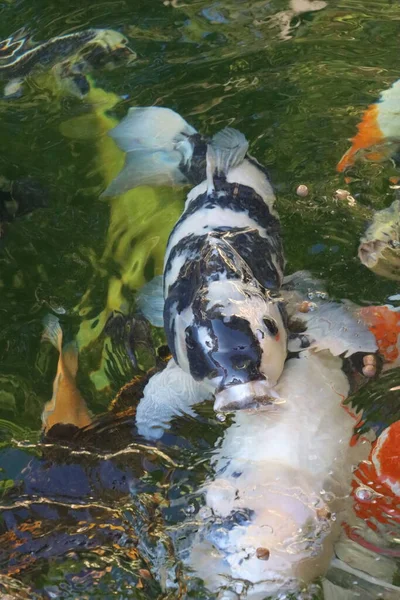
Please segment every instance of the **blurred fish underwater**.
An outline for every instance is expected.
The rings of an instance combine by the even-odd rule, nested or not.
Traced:
[[[4,89],[4,97],[8,98],[21,95],[24,81],[37,77],[46,72],[51,72],[60,91],[74,94],[79,97],[85,95],[89,90],[89,85],[86,79],[86,74],[96,68],[115,68],[119,62],[133,61],[136,57],[135,52],[128,47],[128,39],[116,31],[103,29],[89,29],[87,30],[54,37],[40,44],[36,43],[23,30],[0,42],[0,78],[6,81]]]

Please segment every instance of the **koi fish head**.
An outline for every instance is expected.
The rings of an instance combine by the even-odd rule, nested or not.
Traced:
[[[126,65],[134,61],[137,57],[136,53],[128,45],[128,40],[124,35],[117,31],[105,29],[96,30],[95,38],[85,46],[79,54],[93,66],[93,67],[111,69],[115,67],[119,61],[124,61]]]
[[[202,242],[202,247],[195,259],[189,261],[174,284],[168,288],[164,310],[164,320],[169,346],[177,364],[196,381],[204,383],[215,395],[214,410],[229,411],[256,406],[260,403],[270,403],[273,388],[281,375],[287,355],[287,333],[285,311],[282,300],[266,290],[258,281],[247,263],[232,246],[222,239],[210,236]]]
[[[270,401],[272,390],[282,373],[287,353],[287,334],[282,309],[278,301],[266,298],[258,288],[245,285],[238,281],[221,280],[210,283],[192,306],[192,318],[184,333],[185,337],[183,352],[186,356],[188,370],[196,381],[211,381],[216,391],[215,410],[226,411],[247,408],[266,401]],[[203,302],[199,301],[203,295]]]

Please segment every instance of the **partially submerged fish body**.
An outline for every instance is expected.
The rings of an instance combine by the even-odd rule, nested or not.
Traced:
[[[65,79],[66,83],[63,87],[68,87],[69,91],[79,96],[86,94],[89,90],[89,85],[84,75],[92,69],[99,67],[114,67],[122,57],[124,61],[132,61],[137,56],[128,46],[128,40],[117,31],[104,29],[88,29],[83,31],[57,36],[37,45],[31,43],[29,36],[15,35],[0,42],[0,78],[7,81],[4,91],[4,97],[20,96],[23,81],[28,77],[50,70],[61,80]]]
[[[327,574],[329,581],[340,585],[345,598],[356,600],[361,597],[367,600],[374,600],[379,597],[389,600],[397,600],[400,596],[400,588],[398,584],[398,563],[400,556],[400,550],[398,542],[400,533],[400,474],[398,456],[400,444],[400,421],[397,421],[384,429],[372,446],[368,459],[361,461],[353,476],[351,496],[353,501],[353,510],[349,510],[344,518],[342,535],[335,547],[335,557]],[[333,591],[325,596],[329,600],[336,600],[337,596]]]
[[[400,365],[400,310],[390,305],[385,305],[381,306],[366,306],[357,309],[355,315],[363,321],[374,335],[378,346],[378,352],[384,361],[383,370],[391,369]]]
[[[227,429],[222,444],[216,449],[214,457],[215,476],[205,487],[205,504],[196,521],[197,532],[184,560],[215,594],[225,588],[236,590],[240,581],[243,592],[236,597],[261,600],[270,595],[289,592],[298,593],[326,572],[333,555],[333,545],[340,532],[340,525],[344,512],[349,506],[348,497],[352,476],[352,467],[368,455],[370,444],[365,438],[356,445],[350,445],[355,422],[354,418],[342,405],[349,392],[349,383],[342,369],[342,359],[331,355],[329,351],[314,352],[306,349],[296,358],[289,358],[276,389],[282,400],[266,411],[238,411],[235,415],[235,423]]]
[[[204,387],[204,397],[215,393],[215,409],[222,410],[241,408],[267,401],[282,371],[287,354],[286,314],[279,292],[283,277],[284,260],[279,221],[274,209],[274,195],[264,169],[247,154],[248,144],[241,132],[228,128],[218,133],[210,140],[205,140],[177,114],[167,108],[132,109],[111,134],[120,147],[127,152],[125,168],[106,191],[106,195],[119,194],[136,185],[200,182],[188,195],[184,211],[170,235],[165,255],[163,289],[163,322],[175,367]]]
[[[395,560],[400,553],[394,540],[399,537],[400,517],[400,497],[398,455],[400,436],[400,422],[393,423],[374,441],[373,431],[366,436],[353,436],[358,417],[345,403],[349,390],[349,382],[342,369],[346,344],[350,353],[356,350],[375,351],[370,336],[365,335],[365,325],[375,335],[377,345],[388,366],[398,365],[398,355],[388,347],[389,340],[398,346],[399,329],[393,331],[393,317],[398,320],[398,312],[385,306],[359,308],[345,304],[347,317],[343,319],[342,307],[325,301],[305,316],[309,325],[304,334],[310,342],[306,350],[300,350],[297,358],[289,358],[276,388],[281,401],[261,411],[237,411],[233,425],[227,429],[222,445],[218,445],[214,456],[215,476],[205,487],[205,505],[198,515],[194,540],[184,557],[186,563],[215,592],[226,588],[236,590],[239,579],[242,593],[232,597],[262,600],[266,595],[293,592],[297,594],[329,569],[329,577],[339,582],[348,577],[361,581],[359,589],[370,586],[379,591],[384,590],[387,598],[397,598],[400,590],[393,582],[397,568]],[[368,556],[353,547],[354,543],[362,546]],[[353,315],[353,327],[348,319]]]
[[[92,420],[85,401],[78,390],[76,383],[76,376],[78,368],[78,350],[76,344],[73,342],[63,347],[63,334],[58,319],[53,315],[49,315],[45,320],[45,329],[43,335],[43,339],[50,342],[59,352],[59,359],[56,374],[53,385],[53,394],[51,400],[45,404],[42,415],[43,431],[46,434],[54,425],[60,424],[67,425],[73,425],[79,428],[87,427],[91,424]]]
[[[226,410],[245,407],[269,396],[282,371],[286,355],[287,337],[284,310],[279,298],[284,262],[278,221],[272,210],[273,197],[259,194],[251,185],[260,180],[268,190],[265,175],[256,164],[244,159],[237,165],[216,169],[210,179],[196,187],[189,195],[184,212],[171,234],[166,252],[164,275],[164,325],[169,346],[177,364],[197,381],[201,381],[216,394],[215,410]],[[220,152],[223,142],[215,137],[213,141]],[[224,130],[220,135],[239,136],[236,132]],[[226,139],[227,144],[236,142]]]
[[[349,537],[366,548],[388,557],[400,558],[400,549],[398,543],[400,528],[400,465],[398,458],[400,443],[400,421],[396,421],[383,430],[373,445],[368,459],[361,462],[355,472],[352,487],[352,495],[354,499],[354,512],[346,524],[346,530]]]
[[[391,279],[400,280],[400,199],[396,199],[390,207],[376,212],[370,225],[361,239],[358,251],[358,255],[362,263],[378,275]]]
[[[282,374],[275,388],[275,402],[258,409],[236,411],[234,424],[226,430],[222,442],[217,444],[213,460],[216,473],[204,487],[204,504],[194,522],[190,519],[187,525],[190,544],[176,540],[177,549],[191,573],[202,578],[207,588],[222,598],[262,600],[268,595],[294,593],[299,597],[316,578],[325,574],[334,556],[334,546],[341,533],[341,523],[348,520],[353,507],[350,493],[354,467],[369,456],[372,437],[354,437],[354,428],[359,418],[344,404],[349,394],[350,383],[343,370],[343,357],[357,352],[374,353],[378,348],[373,333],[379,334],[379,346],[382,351],[382,328],[391,327],[386,315],[381,328],[370,327],[372,316],[353,306],[322,301],[307,313],[293,311],[295,316],[305,321],[304,333],[290,341],[289,348],[298,355],[287,360]],[[182,377],[171,362],[166,369],[152,378],[146,388],[154,403],[144,403],[142,415],[138,422],[140,431],[148,437],[160,437],[165,426],[163,406],[170,404],[170,417],[186,412],[195,416],[192,407],[199,392],[192,377]],[[300,273],[297,279],[309,289],[307,273]],[[336,570],[344,567],[338,559],[334,559]],[[179,392],[170,397],[174,386]],[[291,287],[297,289],[295,277]]]
[[[362,159],[374,162],[380,162],[389,158],[398,150],[400,143],[400,120],[399,113],[400,91],[400,80],[397,80],[389,89],[382,92],[378,101],[368,107],[364,114],[361,122],[358,126],[358,132],[352,140],[352,146],[342,157],[337,166],[337,170],[341,172],[354,165],[357,159]]]
[[[399,551],[393,540],[399,536],[400,518],[399,468],[397,459],[400,436],[399,421],[388,427],[372,445],[375,435],[354,436],[354,428],[359,418],[346,403],[350,388],[348,379],[343,370],[343,358],[333,355],[344,354],[345,336],[340,345],[334,333],[343,321],[338,314],[340,306],[323,303],[314,310],[321,315],[315,320],[312,312],[307,316],[310,326],[303,335],[309,336],[309,346],[287,361],[282,375],[275,389],[281,400],[263,410],[237,411],[234,424],[226,430],[222,444],[217,444],[214,456],[215,475],[204,488],[205,505],[198,514],[192,543],[181,556],[192,572],[202,578],[210,591],[231,590],[231,597],[262,600],[268,595],[294,593],[298,598],[314,580],[328,571],[336,582],[344,576],[360,579],[361,586],[381,586],[389,598],[396,598],[400,590],[393,582],[397,568],[394,559],[399,558]],[[370,325],[371,313],[345,307],[354,317],[354,325],[348,337],[349,353],[353,343],[366,352],[374,351],[370,336],[365,336],[364,327]],[[371,332],[375,333],[380,351],[384,350],[382,331],[391,331],[391,321],[384,310],[380,327],[374,322]],[[321,329],[321,346],[315,344],[316,325],[319,319],[326,323]],[[355,541],[371,554],[367,558],[351,546]],[[396,357],[385,354],[386,362],[396,366]],[[382,555],[386,557],[384,566],[376,560]],[[385,307],[374,307],[378,316]],[[349,557],[350,567],[342,560]]]

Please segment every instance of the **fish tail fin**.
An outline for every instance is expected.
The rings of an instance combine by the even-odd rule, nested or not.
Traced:
[[[189,169],[193,153],[193,144],[190,137],[198,133],[182,117],[170,109],[161,107],[131,107],[123,120],[108,133],[120,149],[127,153],[125,164],[122,170],[103,193],[103,197],[119,195],[135,187],[142,185],[169,185],[187,183],[186,177],[179,166],[185,166]]]
[[[336,167],[338,172],[342,172],[354,165],[358,154],[361,150],[365,152],[384,141],[384,135],[380,128],[378,117],[380,109],[380,103],[374,103],[367,108],[363,115],[362,121],[357,126],[358,131],[355,137],[352,138],[352,146],[343,156]],[[382,161],[385,157],[385,152],[373,152],[365,156],[366,159],[376,162]]]
[[[137,307],[148,321],[155,327],[164,327],[163,314],[164,307],[163,284],[163,275],[159,275],[154,277],[151,281],[142,286],[137,296]]]
[[[61,355],[62,349],[63,337],[63,333],[60,325],[59,320],[54,314],[49,314],[44,317],[43,321],[44,329],[42,336],[42,341],[47,341],[51,343],[59,352]]]
[[[207,149],[207,180],[209,192],[214,186],[214,178],[215,174],[220,175],[227,175],[229,170],[240,165],[243,161],[246,155],[248,148],[248,143],[244,135],[239,130],[228,127],[214,135]]]
[[[356,152],[358,150],[352,147],[342,156],[336,168],[338,172],[342,172],[346,170],[348,168],[354,165]]]

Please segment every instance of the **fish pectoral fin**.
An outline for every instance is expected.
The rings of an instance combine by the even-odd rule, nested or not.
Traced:
[[[131,189],[142,185],[161,186],[187,183],[186,178],[180,168],[181,164],[190,166],[193,150],[190,136],[196,134],[196,130],[186,123],[183,118],[170,109],[159,107],[131,107],[126,117],[108,133],[120,149],[127,153],[124,167],[120,173],[111,183],[101,196],[105,197],[121,195]]]
[[[182,156],[179,152],[173,150],[169,151],[160,151],[138,150],[130,152],[126,155],[125,163],[122,170],[101,195],[101,198],[117,196],[121,195],[136,187],[143,186],[172,186],[176,184],[182,184],[186,183],[186,179],[179,169]]]
[[[365,324],[358,319],[350,303],[347,304],[330,302],[325,302],[317,307],[314,311],[306,313],[302,316],[307,324],[305,333],[310,340],[310,347],[316,351],[329,350],[333,356],[338,356],[343,354],[346,358],[357,352],[361,352],[373,354],[377,351],[377,344],[374,336]]]
[[[140,311],[151,324],[156,327],[163,327],[164,296],[163,293],[163,275],[159,275],[154,277],[151,281],[145,284],[139,291],[136,298],[137,306]]]
[[[161,438],[165,430],[169,428],[171,420],[175,417],[184,414],[192,416],[196,416],[192,406],[210,398],[211,394],[202,383],[195,381],[191,375],[185,372],[171,359],[165,369],[151,378],[144,390],[143,396],[137,408],[136,423],[139,434],[146,438],[155,440]]]

